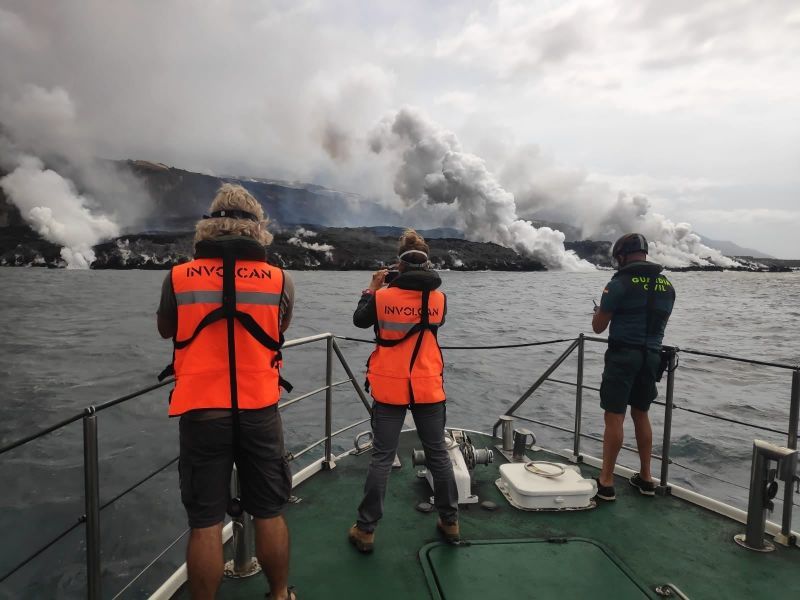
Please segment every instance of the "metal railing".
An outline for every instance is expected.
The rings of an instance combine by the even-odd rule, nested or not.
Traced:
[[[661,455],[651,453],[652,457],[661,462],[660,478],[657,492],[663,495],[670,494],[669,468],[672,464],[694,472],[744,489],[748,488],[692,468],[670,458],[672,439],[672,415],[676,409],[709,418],[787,436],[787,448],[794,449],[798,448],[798,422],[800,418],[800,366],[745,358],[669,346],[663,346],[668,356],[665,402],[653,401],[664,408]],[[760,366],[772,367],[792,371],[788,430],[784,431],[758,424],[731,418],[674,404],[675,376],[679,354],[695,355]],[[584,385],[584,352],[586,342],[608,344],[607,338],[594,337],[582,334],[571,340],[554,340],[537,343],[541,345],[572,342],[504,414],[529,422],[552,428],[573,435],[573,459],[578,462],[582,461],[581,448],[581,439],[591,439],[602,443],[602,438],[581,432],[583,400],[583,390],[587,389],[599,392],[599,388]],[[554,383],[576,387],[573,429],[515,414],[544,382]],[[780,535],[787,540],[791,540],[791,526],[794,486],[787,482],[784,487],[783,509]],[[575,383],[550,377],[577,349],[577,373]],[[501,424],[500,419],[493,425],[493,436],[496,437]],[[638,454],[638,450],[623,444],[622,448]]]
[[[85,526],[87,597],[91,600],[101,599],[101,511],[114,503],[175,463],[177,456],[103,503],[100,502],[99,451],[98,436],[98,413],[142,396],[150,392],[174,383],[175,379],[171,378],[164,381],[101,404],[90,406],[79,413],[10,443],[0,448],[0,456],[78,421],[82,421],[83,433],[84,514],[80,515],[76,522],[30,554],[21,559],[10,569],[0,575],[1,584],[47,550],[62,540],[81,525]],[[351,382],[366,411],[371,414],[371,405],[358,383],[333,334],[325,333],[285,342],[283,350],[322,341],[326,341],[326,368],[325,385],[280,403],[277,407],[282,410],[300,401],[325,391],[325,413],[324,436],[299,451],[289,454],[289,460],[294,460],[324,443],[323,468],[334,467],[333,438],[368,421],[368,416],[333,432],[333,391],[337,387]],[[169,550],[188,533],[188,529],[166,547],[112,597],[117,598],[126,591]],[[333,382],[333,356],[335,355],[347,375],[347,379]]]
[[[651,454],[661,462],[660,493],[669,495],[669,466],[673,464],[728,483],[732,483],[693,469],[670,458],[673,410],[679,410],[764,431],[786,435],[788,448],[797,448],[798,424],[800,417],[800,366],[783,364],[665,346],[670,353],[664,402],[654,402],[665,409],[661,455]],[[678,353],[702,356],[793,371],[788,432],[673,404]],[[573,456],[576,461],[582,460],[581,439],[590,439],[601,442],[603,438],[582,432],[583,390],[600,391],[584,383],[585,342],[607,343],[607,339],[582,335],[577,337],[525,343],[484,346],[441,346],[450,350],[485,350],[542,346],[570,342],[568,346],[545,371],[511,406],[504,414],[573,435]],[[83,421],[83,459],[85,511],[76,522],[0,576],[0,584],[80,526],[85,524],[87,596],[92,600],[101,598],[100,512],[176,462],[177,456],[101,504],[100,497],[98,430],[98,413],[173,383],[173,378],[162,382],[98,405],[88,407],[84,411],[6,445],[0,449],[0,456],[78,421]],[[284,350],[326,340],[326,368],[325,385],[280,403],[277,407],[282,410],[309,397],[325,392],[325,419],[324,436],[289,456],[292,461],[324,444],[322,468],[334,467],[333,438],[368,421],[368,417],[333,431],[333,394],[335,388],[350,382],[367,412],[371,413],[370,402],[359,385],[338,344],[337,339],[369,343],[374,341],[325,333],[285,342]],[[518,409],[546,382],[575,387],[575,411],[573,429],[515,414]],[[552,377],[555,372],[577,349],[577,374],[574,382]],[[187,534],[187,529],[167,546],[113,597],[118,598],[167,552]],[[789,536],[794,489],[788,484],[785,488],[782,533]],[[333,360],[334,354],[347,374],[347,379],[333,382]],[[499,419],[492,430],[496,438],[500,423]],[[623,445],[623,449],[637,453],[635,448]]]

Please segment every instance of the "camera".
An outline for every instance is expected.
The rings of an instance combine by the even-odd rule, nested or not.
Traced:
[[[393,269],[389,270],[388,271],[384,279],[384,284],[388,284],[395,280],[399,275],[400,274],[399,270]]]

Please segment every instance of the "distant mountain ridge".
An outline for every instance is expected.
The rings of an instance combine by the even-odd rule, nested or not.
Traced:
[[[241,184],[261,202],[271,219],[283,225],[308,224],[330,227],[346,227],[361,226],[399,228],[402,224],[402,214],[351,193],[336,191],[317,184],[280,180],[272,178],[241,176],[216,176],[193,172],[143,160],[118,161],[119,166],[129,169],[144,181],[158,208],[157,214],[148,226],[151,229],[181,230],[192,227],[198,216],[207,210],[209,201],[221,183],[229,182]],[[749,256],[757,258],[774,258],[758,250],[742,247],[732,242],[714,240],[701,235],[703,243],[730,256]],[[580,228],[567,223],[533,219],[532,224],[537,227],[546,226],[564,232],[566,242],[576,242],[585,239]],[[435,228],[431,231],[448,230],[448,235],[433,234],[437,237],[465,238],[464,233],[454,228]]]
[[[191,255],[191,244],[186,232],[192,231],[197,220],[208,208],[210,201],[221,184],[228,182],[242,184],[260,201],[272,222],[271,227],[279,239],[286,238],[281,254],[289,268],[373,268],[375,259],[352,247],[366,240],[383,249],[384,242],[376,243],[373,239],[396,239],[402,232],[403,217],[400,213],[350,193],[339,192],[317,185],[263,178],[218,176],[192,172],[147,160],[113,161],[117,167],[131,172],[142,181],[154,203],[140,224],[126,229],[124,237],[96,247],[105,256],[97,268],[162,268]],[[537,263],[493,244],[466,242],[464,232],[450,226],[419,230],[427,239],[444,241],[436,247],[442,254],[438,262],[441,268],[531,270],[542,268]],[[27,225],[16,206],[0,191],[0,265],[22,265],[63,266],[59,254],[59,246],[43,239]],[[609,240],[583,240],[581,229],[565,223],[533,220],[535,227],[547,226],[565,233],[565,246],[598,266],[609,266]],[[768,257],[764,253],[734,244],[703,238],[704,243],[733,256]],[[316,240],[289,241],[299,227],[310,227],[324,233]],[[333,260],[313,249],[314,242],[337,247]],[[776,267],[788,266],[777,260],[766,264]],[[481,246],[486,256],[481,258]]]
[[[317,185],[292,182],[278,182],[272,179],[260,178],[216,176],[188,171],[149,161],[130,160],[116,162],[119,168],[128,169],[142,181],[154,202],[150,217],[142,224],[145,230],[179,231],[193,228],[198,218],[205,213],[218,188],[224,183],[237,183],[246,188],[260,202],[271,219],[282,225],[302,223],[327,226],[355,226],[397,222],[399,214],[379,204],[365,202],[354,194],[335,191]]]
[[[758,250],[740,246],[733,242],[729,241],[722,241],[716,240],[700,235],[702,243],[710,247],[718,250],[727,256],[740,257],[763,258],[774,259],[775,257]]]

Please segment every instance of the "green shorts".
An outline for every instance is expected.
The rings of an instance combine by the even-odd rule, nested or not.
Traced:
[[[625,414],[628,405],[641,411],[648,411],[651,403],[657,396],[656,382],[660,364],[660,351],[652,350],[646,351],[646,361],[641,350],[633,348],[623,348],[613,349],[609,348],[605,354],[605,364],[600,391],[601,407],[606,411],[619,414]]]

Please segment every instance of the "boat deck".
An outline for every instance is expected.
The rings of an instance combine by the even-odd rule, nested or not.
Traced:
[[[461,506],[460,520],[463,539],[474,542],[452,547],[442,543],[435,529],[436,513],[423,514],[414,507],[431,496],[426,480],[418,478],[410,460],[411,448],[422,448],[414,432],[404,432],[398,453],[404,465],[391,473],[385,515],[377,531],[374,554],[360,555],[347,541],[347,530],[354,522],[370,454],[345,457],[334,470],[320,472],[298,486],[294,493],[302,500],[285,511],[292,538],[291,579],[299,599],[399,599],[508,597],[525,598],[657,598],[654,588],[670,581],[691,598],[800,598],[800,548],[781,548],[765,554],[744,550],[732,541],[734,535],[745,530],[743,525],[675,497],[643,497],[623,479],[617,478],[617,502],[602,503],[594,510],[555,513],[518,511],[510,506],[494,484],[504,459],[496,450],[493,465],[475,467],[473,491],[482,499],[496,502],[498,510],[489,512],[478,505]],[[243,580],[224,580],[219,599],[262,598],[268,589],[265,578],[261,575]],[[492,438],[472,435],[476,447],[494,447]],[[567,461],[544,452],[528,452],[533,459]],[[584,476],[595,477],[598,470],[581,464]],[[177,597],[188,597],[184,589]]]

